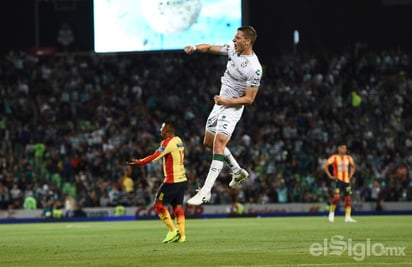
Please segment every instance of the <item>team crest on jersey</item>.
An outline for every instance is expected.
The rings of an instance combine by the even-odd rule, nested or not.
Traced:
[[[241,63],[241,67],[243,68],[247,67],[247,66],[249,62],[247,60]]]
[[[255,78],[253,81],[254,86],[257,86],[259,83],[260,79],[259,78]]]

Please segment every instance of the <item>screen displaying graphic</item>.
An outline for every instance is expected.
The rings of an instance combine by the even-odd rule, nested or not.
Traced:
[[[115,52],[181,50],[184,46],[197,43],[224,44],[231,42],[238,27],[242,25],[242,0],[93,0],[94,36],[94,51],[98,53]]]

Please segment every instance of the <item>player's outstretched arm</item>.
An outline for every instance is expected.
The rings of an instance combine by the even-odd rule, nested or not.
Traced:
[[[137,161],[138,163],[138,159],[134,159],[132,160],[131,160],[125,163],[130,166],[138,165]]]
[[[222,46],[220,45],[201,44],[196,44],[198,45],[189,45],[184,47],[184,50],[186,54],[191,54],[195,52],[196,51],[204,53],[221,54]]]

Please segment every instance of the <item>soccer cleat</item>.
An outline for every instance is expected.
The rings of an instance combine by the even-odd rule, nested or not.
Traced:
[[[345,217],[345,222],[349,222],[354,223],[357,221],[355,220],[350,217]]]
[[[187,204],[192,205],[198,206],[199,205],[209,202],[211,198],[211,194],[210,192],[206,193],[202,192],[202,190],[199,190],[196,195],[191,198],[187,201]]]
[[[177,230],[173,230],[175,231],[169,231],[166,236],[164,240],[163,239],[162,243],[170,243],[176,241],[180,236]]]
[[[186,241],[186,236],[179,236],[179,238],[173,242],[181,243],[185,243]]]
[[[334,213],[329,213],[328,220],[333,223],[334,221]]]
[[[241,169],[238,173],[234,174],[233,172],[232,177],[232,179],[229,184],[230,187],[233,188],[238,186],[238,185],[249,177],[249,173],[244,169]]]

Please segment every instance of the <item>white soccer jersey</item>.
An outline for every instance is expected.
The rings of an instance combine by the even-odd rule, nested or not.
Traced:
[[[250,55],[238,55],[235,50],[233,46],[227,45],[222,47],[221,53],[228,56],[228,60],[226,68],[224,74],[221,78],[222,85],[220,93],[220,96],[227,99],[236,98],[240,97],[245,95],[245,91],[246,87],[259,87],[262,75],[262,67],[256,54]]]

